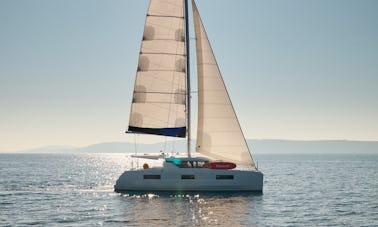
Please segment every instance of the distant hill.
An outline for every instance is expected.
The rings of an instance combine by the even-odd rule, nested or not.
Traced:
[[[346,140],[304,141],[276,140],[247,140],[248,143],[253,154],[277,154],[292,153],[296,154],[325,153],[339,154],[343,153],[350,154],[378,154],[378,141],[350,141]],[[137,147],[138,153],[156,153],[162,150],[166,152],[176,152],[185,153],[186,149],[186,141],[182,140],[173,142],[152,144],[138,144],[123,142],[117,142],[101,143],[79,148],[63,146],[52,146],[28,150],[18,151],[24,153],[134,153]],[[192,144],[196,144],[194,140]]]

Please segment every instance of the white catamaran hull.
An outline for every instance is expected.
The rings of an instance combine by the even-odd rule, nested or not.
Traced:
[[[140,51],[130,115],[128,132],[182,138],[187,137],[187,158],[166,158],[162,168],[149,168],[145,165],[143,170],[133,170],[124,172],[119,178],[114,186],[116,191],[147,191],[151,190],[174,191],[252,191],[262,192],[263,186],[263,174],[257,170],[237,118],[197,8],[194,0],[192,2],[194,27],[196,42],[198,94],[198,118],[196,151],[213,159],[191,157],[191,106],[189,28],[188,0],[151,0],[147,14],[141,47]],[[235,170],[236,165],[249,166],[255,170]],[[133,157],[143,157],[137,155]]]
[[[203,169],[205,168],[193,169],[176,169],[154,168],[142,170],[125,171],[116,182],[114,187],[116,192],[127,191],[147,191],[145,190],[158,191],[251,191],[262,192],[263,188],[263,174],[258,171],[223,170]]]

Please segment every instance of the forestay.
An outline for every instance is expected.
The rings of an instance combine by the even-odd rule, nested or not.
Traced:
[[[186,116],[185,112],[186,104],[186,79],[185,75],[186,69],[185,54],[184,17],[184,0],[151,0],[146,19],[140,53],[136,79],[134,89],[128,132],[155,134],[167,136],[181,137],[185,137],[186,133]]]
[[[196,40],[197,67],[198,81],[198,118],[197,141],[197,151],[211,157],[227,161],[231,161],[240,164],[250,165],[255,166],[253,161],[238,121],[224,83],[211,47],[209,42],[197,8],[194,1],[192,1]]]

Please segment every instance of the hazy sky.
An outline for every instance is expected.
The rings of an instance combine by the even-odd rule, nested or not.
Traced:
[[[247,138],[260,138],[306,140],[327,139],[378,140],[378,1],[358,0],[319,0],[315,1],[305,0],[258,0],[196,0],[230,95]],[[123,133],[127,127],[129,110],[145,16],[148,4],[148,0],[109,0],[105,1],[85,0],[0,0],[0,151],[9,151],[51,145],[64,145],[83,146],[95,143],[115,141],[131,141],[133,137]],[[191,70],[195,73],[194,60]],[[197,87],[193,79],[194,92]]]

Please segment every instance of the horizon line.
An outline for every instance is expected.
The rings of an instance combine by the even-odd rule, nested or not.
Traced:
[[[55,149],[60,149],[64,148],[69,149],[79,149],[102,144],[123,143],[128,144],[132,144],[135,142],[125,141],[110,141],[106,142],[99,142],[81,146],[67,145],[49,145],[27,148],[23,149],[7,150],[0,150],[0,153],[8,153],[28,151],[40,149],[44,149],[48,148]],[[312,140],[288,139],[267,139],[255,138],[253,139],[246,139],[247,143],[249,140],[256,141],[271,141],[292,142],[363,142],[367,143],[372,142],[374,143],[378,142],[378,140],[363,140],[341,139],[316,139]],[[162,142],[154,142],[150,143],[146,142],[140,142],[137,144],[148,145],[155,145],[165,143],[164,141]],[[180,139],[176,139],[176,140],[167,141],[167,142],[176,141],[181,142],[185,141]],[[193,142],[197,139],[192,139]]]

